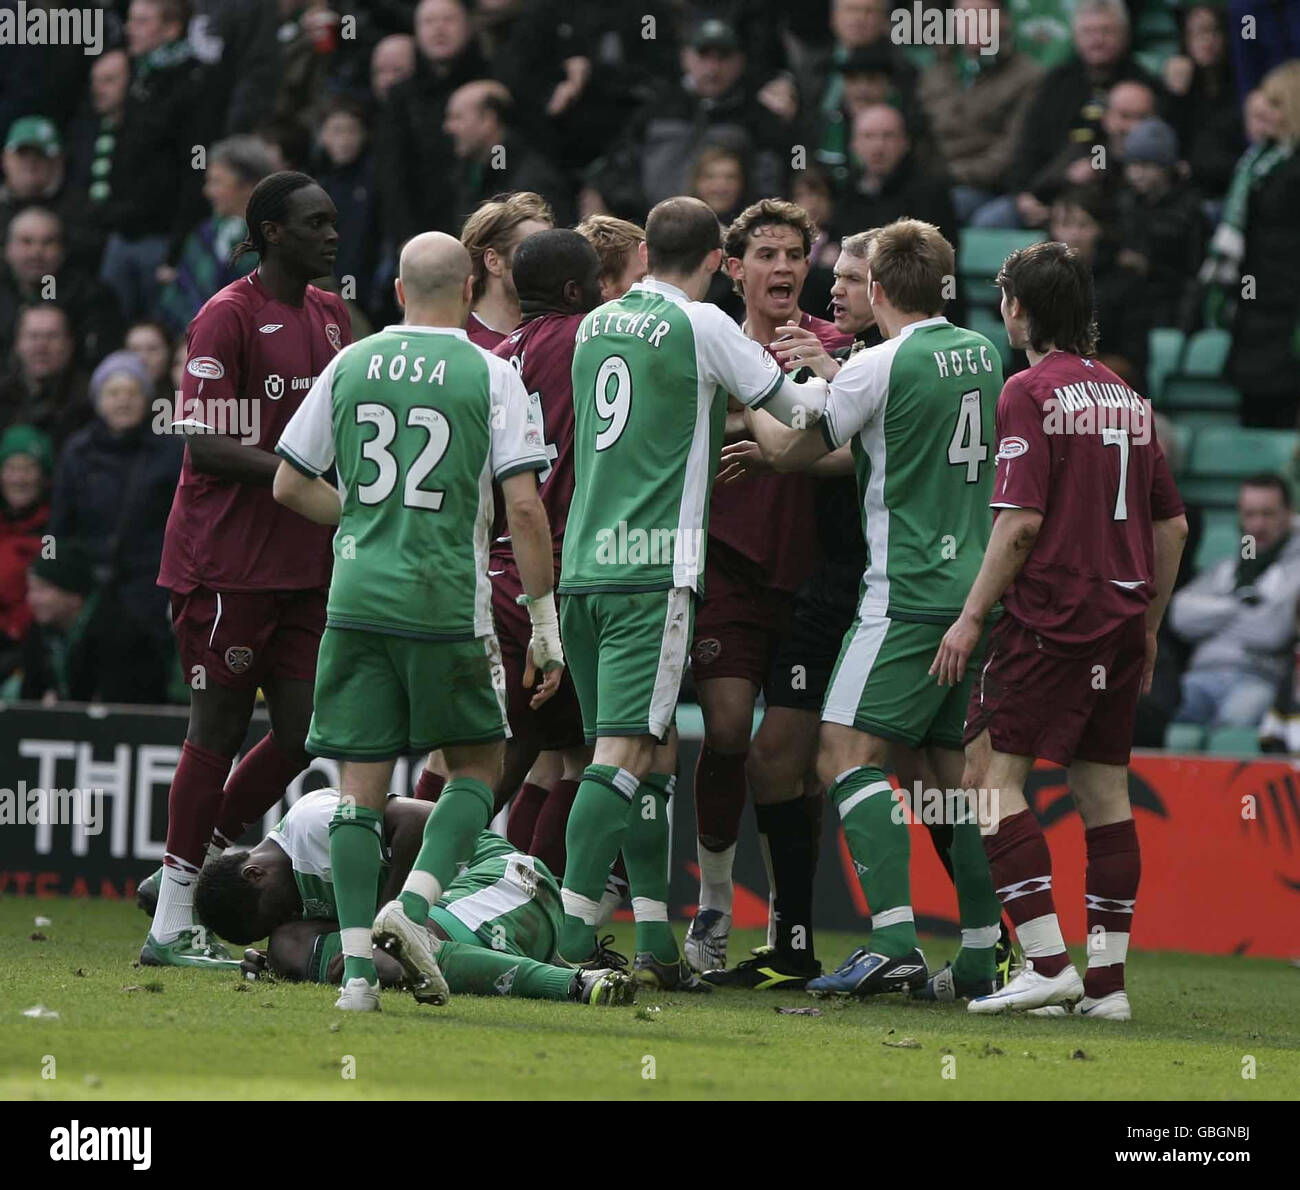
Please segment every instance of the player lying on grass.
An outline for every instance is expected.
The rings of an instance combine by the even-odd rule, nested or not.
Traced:
[[[471,859],[430,909],[426,925],[443,974],[452,992],[572,1001],[597,1005],[626,1004],[634,1000],[636,986],[628,975],[613,969],[577,970],[552,963],[562,918],[559,884],[541,861],[517,851],[502,837],[484,830],[478,837]],[[268,936],[267,951],[245,951],[244,970],[255,974],[266,968],[288,979],[340,984],[343,959],[330,861],[330,823],[340,802],[337,790],[323,789],[302,797],[267,836],[252,849],[229,852],[203,870],[196,892],[197,913],[223,937],[243,945]],[[375,892],[376,903],[391,899],[402,886],[421,845],[433,804],[406,798],[388,799],[383,816],[385,860]],[[394,988],[407,982],[400,962],[376,947],[373,956],[381,985]]]

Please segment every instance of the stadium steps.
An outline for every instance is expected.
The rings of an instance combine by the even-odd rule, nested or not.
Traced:
[[[1241,480],[1254,473],[1271,471],[1284,475],[1290,474],[1299,438],[1295,431],[1219,426],[1209,426],[1198,431],[1194,439],[1187,477],[1179,484],[1184,501],[1222,508],[1234,508]]]

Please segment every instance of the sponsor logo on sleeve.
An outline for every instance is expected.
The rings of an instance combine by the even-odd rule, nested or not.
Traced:
[[[996,456],[996,460],[1011,460],[1021,456],[1029,451],[1029,444],[1023,437],[1015,436],[1008,436],[1001,440]]]
[[[186,368],[188,373],[202,380],[219,380],[225,375],[224,367],[216,358],[209,356],[196,356],[188,361]]]

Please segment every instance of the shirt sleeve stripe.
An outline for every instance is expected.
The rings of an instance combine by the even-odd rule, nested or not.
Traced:
[[[774,396],[781,386],[785,379],[785,375],[778,368],[778,374],[774,382],[767,391],[761,394],[755,399],[748,403],[749,408],[754,409],[759,409]]]
[[[833,451],[837,449],[841,444],[836,441],[834,435],[834,431],[829,416],[823,416],[820,425],[823,439],[829,450]]]
[[[549,459],[544,456],[530,458],[523,460],[517,460],[506,464],[494,473],[495,480],[499,482],[514,475],[528,471],[538,471],[545,470],[549,464]]]
[[[322,475],[325,468],[316,469],[293,452],[291,448],[282,441],[277,444],[275,449],[276,453],[286,460],[298,471],[310,478],[316,478]]]

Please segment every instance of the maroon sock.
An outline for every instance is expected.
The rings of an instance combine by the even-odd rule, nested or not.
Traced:
[[[566,831],[568,819],[580,785],[580,780],[561,779],[551,790],[537,816],[531,840],[528,845],[531,854],[541,859],[558,880],[562,881],[566,863]]]
[[[1088,940],[1088,963],[1084,980],[1085,995],[1098,998],[1125,988],[1125,963],[1141,870],[1140,848],[1134,820],[1128,820],[1090,829],[1085,832],[1087,862],[1086,891]]]
[[[233,758],[222,756],[186,740],[169,791],[165,862],[174,867],[190,866],[197,871],[202,867],[222,799],[223,789]]]
[[[525,781],[511,803],[506,825],[506,839],[520,851],[527,853],[531,843],[538,815],[548,796],[548,790],[544,787]]]
[[[695,802],[698,838],[705,848],[711,851],[723,851],[737,841],[747,793],[745,773],[746,753],[724,754],[704,745],[700,749],[695,770]]]
[[[424,768],[421,772],[417,782],[414,797],[418,800],[433,802],[437,801],[448,778]]]
[[[238,764],[226,782],[216,822],[214,841],[221,845],[235,843],[250,825],[255,823],[284,796],[286,788],[310,763],[310,758],[304,750],[288,751],[278,746],[273,733],[268,733]]]
[[[1036,931],[1021,932],[1025,923],[1056,914],[1051,888],[1051,854],[1041,827],[1032,811],[1026,809],[1001,821],[995,834],[984,836],[984,843],[996,892],[1016,930],[1027,959],[1032,960],[1034,971],[1049,977],[1057,975],[1069,965],[1069,957],[1063,946],[1057,951],[1054,939],[1045,944],[1034,936]]]

